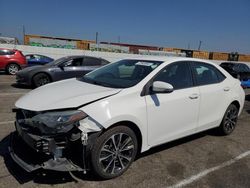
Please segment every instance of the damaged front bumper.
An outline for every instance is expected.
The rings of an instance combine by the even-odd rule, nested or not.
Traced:
[[[20,125],[17,120],[15,123],[16,131],[12,133],[9,147],[9,151],[10,155],[15,162],[24,169],[29,172],[36,171],[34,170],[42,169],[58,171],[83,171],[85,174],[89,167],[89,154],[94,141],[101,131],[91,132],[88,133],[84,132],[82,126],[75,127],[68,132],[61,134],[49,135],[37,134],[37,131],[32,129],[30,130],[26,126]],[[87,119],[82,122],[82,125],[85,125],[89,120]]]
[[[21,167],[28,172],[37,171],[35,170],[42,169],[60,171],[84,171],[84,170],[79,164],[79,166],[75,164],[70,160],[64,157],[55,158],[49,155],[44,154],[46,153],[41,153],[36,151],[24,142],[24,140],[19,136],[17,132],[13,132],[15,133],[12,133],[10,141],[9,150],[10,155],[15,162]]]

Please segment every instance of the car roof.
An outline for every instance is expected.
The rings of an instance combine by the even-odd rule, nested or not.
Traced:
[[[130,60],[130,59],[133,60],[141,60],[141,61],[145,60],[149,61],[147,60],[157,61],[161,61],[165,63],[170,63],[176,61],[199,61],[197,62],[212,64],[218,66],[217,64],[209,60],[200,59],[196,58],[184,57],[175,57],[159,56],[139,56],[141,57],[131,58],[124,58],[125,61],[125,59]]]
[[[52,57],[45,56],[47,55],[37,54],[26,54],[25,56],[35,55],[42,56],[50,58]]]
[[[223,62],[219,65],[247,65],[243,63],[233,62]]]
[[[66,56],[63,58],[84,58],[88,57],[91,58],[100,59],[108,61],[109,60],[103,59],[105,58],[91,56],[83,55],[73,55],[71,56]]]
[[[20,50],[14,49],[2,48],[0,48],[0,50],[9,50],[14,51],[18,51]]]

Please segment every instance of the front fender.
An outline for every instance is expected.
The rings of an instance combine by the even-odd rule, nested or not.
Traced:
[[[142,151],[148,150],[147,137],[147,113],[145,99],[144,97],[141,97],[139,93],[130,94],[124,95],[119,93],[119,94],[110,97],[90,104],[86,106],[79,108],[86,113],[92,118],[100,124],[106,129],[117,123],[124,121],[129,121],[136,125],[140,131],[142,136]]]

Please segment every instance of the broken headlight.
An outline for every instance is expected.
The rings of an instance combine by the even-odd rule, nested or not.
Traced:
[[[69,110],[71,111],[66,111],[48,112],[40,114],[39,114],[33,117],[32,120],[33,125],[36,125],[42,132],[49,133],[63,133],[67,132],[73,128],[75,126],[73,125],[77,126],[79,125],[79,121],[87,117],[87,113],[86,115],[83,111],[75,110]]]

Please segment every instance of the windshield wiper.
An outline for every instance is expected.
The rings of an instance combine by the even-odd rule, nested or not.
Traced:
[[[96,85],[103,86],[103,87],[116,88],[122,88],[120,86],[116,86],[112,84],[107,83],[94,80],[83,77],[79,79],[82,81]]]

